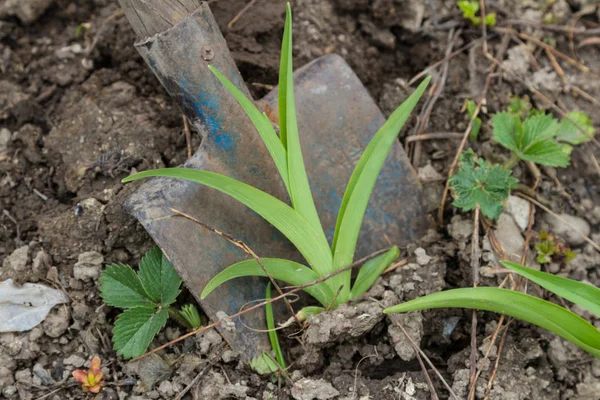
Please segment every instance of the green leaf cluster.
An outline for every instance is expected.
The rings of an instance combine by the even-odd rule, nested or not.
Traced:
[[[576,255],[573,251],[555,236],[544,231],[542,231],[538,237],[539,241],[536,243],[535,248],[537,252],[537,257],[536,259],[538,263],[543,264],[553,262],[568,262],[574,259]]]
[[[175,302],[180,292],[181,279],[159,247],[155,246],[145,254],[139,266],[138,274],[130,266],[123,264],[114,264],[108,265],[99,278],[99,284],[100,294],[105,303],[111,306],[126,310],[118,316],[113,331],[113,340],[114,348],[118,354],[126,358],[133,358],[143,354],[157,333],[164,327],[169,316],[175,314],[178,320],[188,321],[188,326],[200,321],[197,309],[191,305],[186,306],[181,312],[174,310],[169,306]]]
[[[181,168],[169,168],[142,172],[126,178],[124,182],[150,177],[162,176],[188,180],[213,188],[234,198],[253,210],[286,236],[304,257],[307,265],[283,259],[264,258],[260,261],[271,276],[292,285],[302,285],[332,273],[352,263],[360,229],[372,190],[384,162],[400,131],[428,85],[429,78],[425,79],[414,92],[390,117],[373,138],[361,156],[352,174],[343,197],[334,232],[333,243],[330,247],[316,210],[303,161],[295,109],[292,60],[292,29],[291,9],[287,4],[279,77],[279,137],[266,116],[229,80],[222,73],[210,66],[211,71],[238,102],[258,131],[277,168],[291,200],[291,206],[264,192],[229,177],[212,172]],[[324,308],[335,307],[363,294],[384,270],[399,254],[398,247],[393,248],[364,265],[355,284],[351,287],[351,271],[345,271],[318,285],[308,287],[304,290],[315,298]],[[202,292],[202,298],[210,294],[214,289],[230,279],[245,276],[265,276],[265,270],[254,260],[245,260],[226,268],[209,282]]]
[[[435,293],[388,308],[383,312],[388,313],[406,312],[434,308],[465,308],[491,311],[503,314],[529,322],[548,330],[570,341],[597,358],[600,358],[600,331],[584,319],[567,309],[550,302],[517,291],[488,287],[457,289]],[[502,260],[503,265],[548,290],[600,316],[600,289],[588,284],[543,272],[534,270],[518,264]]]
[[[575,111],[568,113],[566,117],[559,122],[553,116],[539,112],[532,112],[523,121],[522,112],[516,105],[508,110],[518,110],[518,113],[508,112],[496,113],[493,118],[493,139],[506,148],[512,151],[514,161],[521,160],[530,161],[542,165],[558,167],[565,167],[569,164],[570,156],[573,146],[591,140],[595,132],[590,119],[585,113]]]
[[[480,26],[482,21],[481,17],[477,15],[480,9],[480,5],[478,0],[457,0],[457,5],[463,14],[463,18],[468,19],[476,27]],[[485,26],[496,26],[496,13],[487,13],[485,17]]]
[[[453,205],[460,208],[464,211],[469,211],[475,209],[478,204],[482,214],[491,219],[497,219],[504,209],[503,204],[510,194],[511,189],[515,187],[518,180],[511,176],[511,171],[499,166],[495,166],[490,164],[481,158],[476,158],[472,150],[469,149],[461,154],[460,159],[460,165],[456,174],[449,178],[449,183],[455,199]]]

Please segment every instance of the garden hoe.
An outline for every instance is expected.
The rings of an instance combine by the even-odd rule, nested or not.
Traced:
[[[197,0],[119,0],[129,21],[140,39],[134,46],[201,135],[201,144],[197,152],[182,166],[221,173],[261,189],[289,203],[284,186],[266,148],[250,120],[232,96],[207,68],[212,65],[222,72],[246,95],[250,96],[208,5]],[[186,218],[172,217],[174,209],[190,215],[208,225],[243,241],[261,257],[277,257],[300,260],[297,252],[283,236],[259,216],[235,200],[215,190],[184,180],[156,178],[142,184],[126,202],[126,210],[138,219],[174,265],[187,287],[211,319],[218,320],[222,312],[231,315],[265,297],[265,278],[240,278],[225,283],[201,301],[200,293],[210,279],[229,265],[248,257],[242,250],[217,235]],[[309,179],[319,214],[330,240],[335,226],[336,218],[346,185],[357,161],[370,140],[385,121],[384,116],[352,70],[338,55],[325,55],[296,71],[294,78],[300,138]],[[388,157],[373,192],[359,238],[356,259],[395,244],[404,245],[418,238],[427,226],[418,179],[398,142]],[[265,330],[264,310],[256,310],[234,319],[236,329],[221,329],[221,333],[233,348],[249,359],[271,348]],[[276,88],[257,104],[274,124],[278,123]]]

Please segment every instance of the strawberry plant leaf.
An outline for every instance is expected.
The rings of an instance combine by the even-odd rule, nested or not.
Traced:
[[[595,132],[592,122],[588,115],[579,111],[574,111],[567,114],[567,118],[562,119],[556,136],[559,141],[573,145],[577,145],[589,141],[594,136]],[[580,130],[577,126],[581,128]]]
[[[457,173],[450,178],[450,186],[452,187],[455,200],[453,205],[460,208],[464,211],[475,209],[478,203],[482,214],[492,219],[497,219],[502,212],[504,208],[502,203],[508,198],[511,190],[517,183],[517,179],[511,176],[511,171],[499,166],[492,166],[481,158],[476,159],[472,150],[468,150],[461,155],[460,160],[461,164]]]
[[[105,303],[114,307],[125,308],[145,306],[155,306],[154,300],[149,296],[136,272],[130,266],[122,264],[111,264],[105,269],[99,279],[100,287],[100,294]]]
[[[539,114],[533,115],[528,118],[522,124],[519,117],[506,112],[502,112],[494,115],[493,120],[493,134],[494,140],[514,153],[519,159],[534,162],[543,165],[566,167],[569,162],[569,156],[561,148],[555,140],[559,127],[558,123],[551,115]]]
[[[115,323],[113,331],[113,339],[114,349],[125,358],[131,358],[140,356],[145,352],[155,336],[166,324],[168,317],[168,311],[164,308],[158,310],[154,307],[136,307],[127,310],[120,314]]]
[[[154,302],[159,303],[165,307],[175,302],[180,292],[181,279],[167,258],[159,247],[155,246],[145,254],[139,266],[139,277],[142,284],[148,294]]]

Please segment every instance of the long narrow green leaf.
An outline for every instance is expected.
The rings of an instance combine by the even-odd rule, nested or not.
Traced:
[[[274,279],[280,280],[294,286],[298,286],[315,280],[319,278],[316,272],[301,264],[289,260],[273,258],[260,258],[265,268]],[[254,260],[245,260],[232,265],[228,267],[212,278],[203,290],[201,294],[202,299],[208,295],[216,288],[225,282],[236,278],[248,276],[256,276],[267,277],[260,265]],[[333,293],[325,283],[321,283],[307,288],[303,290],[305,291],[327,308],[334,297]]]
[[[287,142],[287,91],[288,80],[287,76],[289,68],[288,63],[292,63],[292,57],[287,55],[291,53],[291,21],[289,8],[289,4],[286,8],[286,18],[284,26],[284,32],[281,51],[278,87],[278,102],[279,126],[280,140],[286,152],[288,147]],[[290,40],[285,40],[288,36]]]
[[[281,369],[285,369],[286,365],[282,350],[279,341],[277,333],[274,319],[272,303],[266,303],[265,308],[266,322],[271,346],[275,353],[277,362]],[[266,289],[266,300],[271,299],[271,283],[269,282]]]
[[[591,285],[540,271],[537,271],[513,262],[505,261],[500,261],[503,265],[548,290],[568,300],[585,308],[600,317],[600,289]]]
[[[393,246],[390,250],[366,262],[361,268],[350,293],[350,298],[351,300],[365,293],[375,282],[383,272],[400,254],[400,252],[397,246]]]
[[[325,275],[331,268],[331,262],[332,258],[329,246],[325,237],[318,234],[303,216],[286,204],[265,192],[226,176],[217,173],[184,168],[165,168],[140,172],[123,179],[123,183],[147,177],[168,177],[182,179],[202,184],[217,190],[234,198],[254,211],[270,223],[281,232],[293,243],[313,269],[320,275]]]
[[[207,66],[211,71],[234,97],[249,117],[260,135],[276,165],[288,193],[290,192],[288,174],[286,151],[271,123],[267,117],[259,111],[252,101],[245,96],[232,82],[213,66]]]
[[[286,19],[282,46],[279,94],[279,99],[285,98],[284,102],[279,101],[280,129],[281,137],[287,152],[287,163],[289,176],[290,194],[293,208],[306,218],[320,236],[325,237],[323,230],[313,199],[303,159],[299,137],[294,96],[294,91],[292,57],[292,19],[291,8],[288,2],[286,9]]]
[[[386,122],[379,130],[369,144],[358,162],[347,186],[342,202],[334,235],[333,256],[333,271],[352,263],[360,229],[372,190],[386,158],[397,136],[428,85],[430,79],[428,76],[418,87],[404,103],[398,107]],[[334,291],[343,286],[335,305],[346,302],[349,297],[350,270],[333,277],[331,286]]]
[[[538,298],[515,291],[504,289],[487,287],[458,289],[435,293],[422,297],[385,309],[383,313],[395,313],[436,308],[463,308],[485,310],[500,313],[526,321],[548,330],[570,341],[596,357],[600,359],[600,331],[582,318],[568,310],[557,305]]]

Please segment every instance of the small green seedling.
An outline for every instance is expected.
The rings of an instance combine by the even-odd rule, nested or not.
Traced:
[[[460,166],[458,172],[450,178],[449,183],[452,189],[455,200],[453,205],[465,211],[474,210],[478,204],[482,214],[487,217],[493,219],[497,219],[504,209],[503,203],[509,197],[511,190],[517,185],[517,179],[511,176],[511,171],[499,166],[495,166],[490,164],[481,158],[476,158],[472,150],[469,149],[461,154],[460,159]]]
[[[195,306],[191,305],[184,306],[180,312],[171,306],[176,300],[180,292],[181,279],[166,257],[157,245],[145,254],[139,266],[138,274],[130,266],[123,264],[112,264],[106,267],[99,279],[100,285],[100,294],[105,303],[111,306],[126,310],[118,316],[113,331],[113,340],[114,348],[118,354],[126,358],[138,357],[144,353],[155,336],[165,325],[169,316],[181,323],[189,329],[196,329],[200,327],[200,316]]]
[[[273,311],[272,303],[267,303],[265,306],[265,311],[267,327],[269,334],[269,338],[274,356],[270,353],[265,352],[262,354],[257,356],[252,359],[250,365],[253,370],[260,374],[275,373],[286,369],[286,365],[282,350],[279,341],[276,329]],[[267,300],[271,299],[271,283],[268,283],[266,290],[266,295],[265,297]]]
[[[469,136],[469,140],[473,143],[477,141],[479,133],[481,128],[482,122],[480,118],[476,117],[473,122]],[[470,120],[474,118],[476,107],[476,103],[472,100],[466,99],[463,106],[461,112],[467,111]]]
[[[279,138],[268,118],[221,73],[211,66],[210,69],[239,103],[255,126],[273,159],[291,199],[291,206],[260,190],[221,174],[185,168],[169,168],[141,172],[122,180],[127,182],[143,178],[161,176],[188,180],[213,188],[234,198],[253,210],[287,237],[303,256],[309,266],[291,260],[272,258],[261,258],[262,267],[256,260],[241,261],[225,269],[211,280],[203,290],[201,297],[206,297],[217,287],[231,279],[246,276],[266,276],[265,269],[274,278],[295,286],[311,282],[352,264],[359,234],[370,196],[385,160],[399,133],[427,86],[430,79],[425,79],[414,92],[391,116],[376,134],[362,154],[352,174],[341,203],[331,248],[321,224],[310,189],[299,140],[292,73],[292,43],[291,10],[288,3],[283,39],[279,80]],[[304,290],[313,297],[325,308],[334,308],[365,293],[386,268],[399,256],[399,249],[395,247],[364,264],[353,287],[351,283],[351,270],[346,270],[319,284],[308,287]]]
[[[480,9],[480,5],[478,0],[460,0],[456,2],[463,14],[463,18],[468,19],[476,27],[480,26],[482,21],[481,17],[477,15]],[[485,17],[485,26],[496,26],[496,13],[487,13]]]
[[[537,253],[537,257],[536,259],[538,263],[543,264],[553,262],[568,262],[574,259],[577,255],[572,250],[561,241],[553,235],[546,232],[547,231],[542,231],[538,237],[538,242],[535,246]]]
[[[570,112],[560,123],[551,115],[532,111],[524,121],[518,113],[504,112],[498,113],[493,116],[493,137],[495,141],[511,151],[512,155],[505,167],[511,168],[520,160],[528,161],[543,165],[558,167],[566,167],[571,159],[569,155],[575,145],[591,140],[594,134],[594,129],[588,115],[578,111]]]
[[[490,311],[503,314],[529,322],[548,330],[568,340],[594,356],[600,359],[600,331],[584,319],[567,309],[539,298],[516,291],[490,287],[479,287],[444,291],[422,297],[385,309],[383,313],[394,313],[436,308],[464,308]],[[503,265],[548,290],[600,316],[600,289],[588,284],[539,271],[514,263],[502,260]]]

